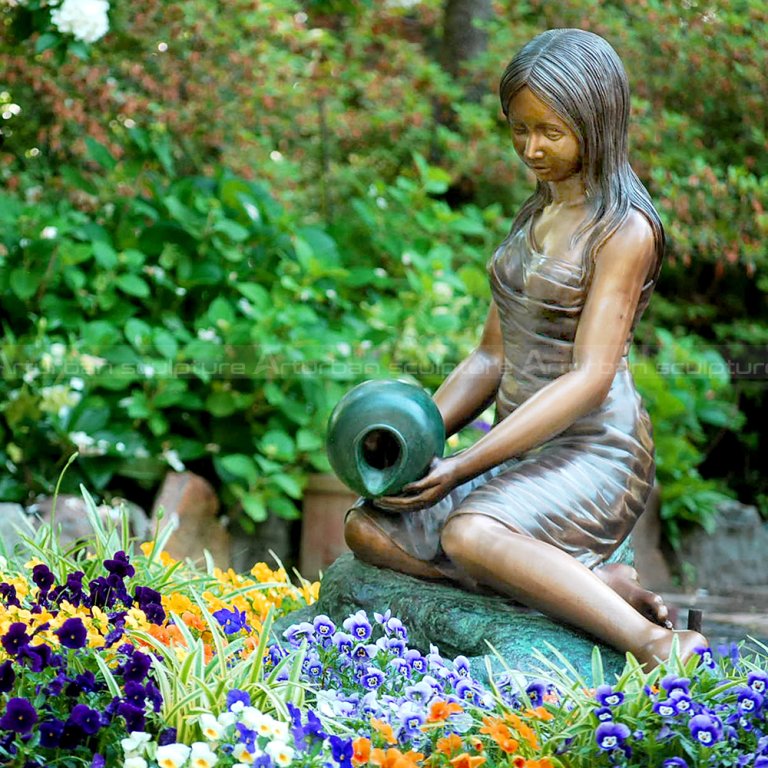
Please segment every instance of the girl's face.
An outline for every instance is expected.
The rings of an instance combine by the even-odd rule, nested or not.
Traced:
[[[532,169],[538,180],[542,182],[560,182],[568,179],[581,171],[581,153],[577,136],[562,118],[550,107],[533,94],[529,87],[522,87],[509,103],[508,118],[511,127],[514,148],[525,164]]]

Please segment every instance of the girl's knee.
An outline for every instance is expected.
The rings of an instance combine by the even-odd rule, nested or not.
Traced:
[[[451,560],[460,561],[471,553],[476,551],[482,546],[485,536],[486,520],[480,516],[476,515],[460,515],[450,519],[444,527],[441,536],[441,545],[445,553]]]

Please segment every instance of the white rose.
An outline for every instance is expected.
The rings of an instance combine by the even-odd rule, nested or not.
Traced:
[[[108,12],[110,4],[105,0],[63,0],[60,6],[51,12],[51,20],[60,32],[73,35],[76,39],[88,43],[92,43],[103,37],[109,30]]]

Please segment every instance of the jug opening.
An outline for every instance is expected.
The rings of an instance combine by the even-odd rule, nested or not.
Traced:
[[[396,465],[401,457],[401,444],[393,432],[383,428],[375,428],[366,434],[361,444],[361,454],[364,462],[373,469],[384,470]]]

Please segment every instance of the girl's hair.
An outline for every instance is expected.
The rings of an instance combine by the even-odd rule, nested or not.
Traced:
[[[587,235],[584,251],[589,269],[598,250],[626,219],[631,208],[637,208],[650,223],[655,238],[657,257],[656,274],[660,267],[664,244],[663,227],[647,191],[629,164],[627,135],[630,103],[628,80],[620,59],[608,42],[593,33],[575,29],[553,29],[540,34],[524,46],[508,65],[500,81],[500,98],[504,114],[508,115],[510,101],[520,89],[527,86],[535,96],[552,108],[571,128],[578,138],[587,197],[594,201],[593,213],[575,237]],[[552,200],[548,184],[539,182],[535,192],[525,203],[513,222],[512,231],[516,231]]]

